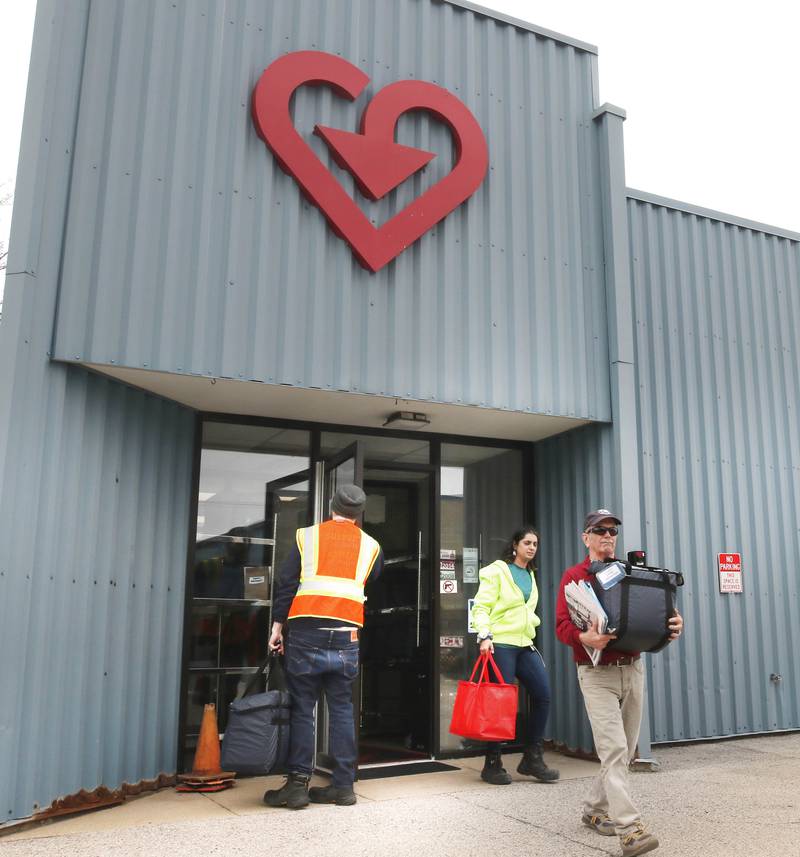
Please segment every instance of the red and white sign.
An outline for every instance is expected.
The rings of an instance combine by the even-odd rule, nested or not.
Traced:
[[[363,111],[359,133],[316,125],[313,131],[327,143],[337,164],[352,173],[363,195],[374,201],[386,195],[436,157],[433,153],[394,143],[394,134],[399,117],[409,111],[426,110],[449,127],[453,135],[455,155],[453,170],[380,227],[374,226],[294,127],[290,106],[295,91],[302,85],[329,85],[338,96],[354,101],[371,80],[362,70],[341,57],[318,51],[297,51],[276,59],[261,75],[252,94],[252,115],[256,130],[277,159],[282,169],[294,178],[306,196],[321,210],[335,232],[349,244],[360,263],[375,273],[466,200],[481,184],[488,168],[488,150],[482,130],[470,110],[448,90],[426,81],[406,80],[391,83],[377,92]]]
[[[720,553],[718,556],[718,564],[720,593],[743,593],[741,555],[738,553]]]

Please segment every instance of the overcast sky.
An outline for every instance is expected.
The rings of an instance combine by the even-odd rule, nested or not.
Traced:
[[[800,3],[766,0],[755,4],[716,0],[672,0],[668,3],[642,0],[493,0],[481,4],[599,47],[600,97],[627,110],[625,147],[627,186],[800,232],[800,68],[797,41],[800,30]],[[0,135],[0,185],[14,185],[35,0],[0,0],[0,78],[3,90],[3,129]],[[0,239],[6,240],[9,224],[6,208],[0,211]],[[294,0],[262,0],[266,2],[290,2]],[[237,0],[224,0],[233,7]]]

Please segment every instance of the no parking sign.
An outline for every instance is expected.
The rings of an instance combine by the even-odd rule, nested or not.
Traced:
[[[727,552],[718,554],[718,563],[719,583],[720,593],[743,593],[741,554]]]

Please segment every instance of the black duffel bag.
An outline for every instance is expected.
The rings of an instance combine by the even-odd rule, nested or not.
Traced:
[[[682,574],[664,569],[646,566],[637,566],[621,560],[612,560],[608,562],[594,562],[590,564],[589,571],[592,586],[608,617],[608,629],[614,629],[615,637],[606,648],[626,652],[657,652],[666,646],[670,637],[668,621],[675,611],[677,586],[683,584]],[[604,589],[596,575],[607,570],[616,562],[624,571],[624,577],[608,589]]]
[[[230,703],[227,724],[221,748],[221,764],[223,769],[243,774],[260,775],[285,772],[289,748],[290,720],[290,698],[280,671],[280,661],[277,655],[269,655],[245,688],[243,695]],[[259,682],[262,673],[266,675],[266,692],[250,694]],[[282,689],[269,689],[271,675]]]

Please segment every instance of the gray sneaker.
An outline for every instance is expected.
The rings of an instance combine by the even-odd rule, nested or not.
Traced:
[[[642,824],[637,824],[633,830],[626,834],[620,836],[623,857],[634,857],[649,852],[658,848],[659,843],[656,837],[647,831]]]
[[[606,813],[595,815],[591,815],[584,813],[581,819],[582,823],[596,832],[601,835],[608,836],[612,836],[616,833],[614,824]]]

